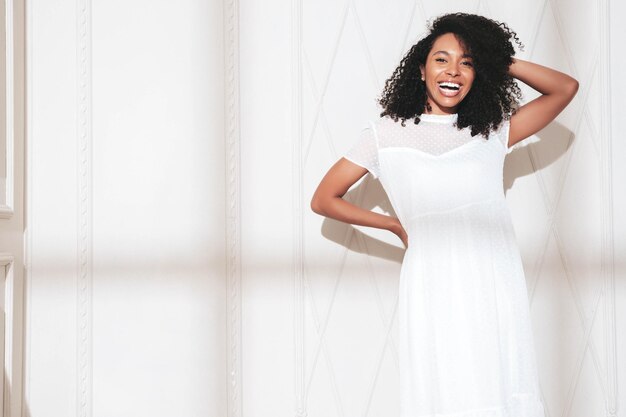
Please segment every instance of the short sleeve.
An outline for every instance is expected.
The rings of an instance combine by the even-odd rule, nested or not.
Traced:
[[[346,159],[360,166],[365,168],[377,179],[379,175],[378,149],[374,130],[370,125],[361,130],[355,144],[342,156]]]
[[[510,124],[510,120],[504,120],[500,128],[499,133],[500,139],[504,146],[506,150],[506,154],[510,153],[514,150],[520,148],[525,147],[531,143],[535,143],[540,141],[539,137],[535,135],[532,135],[522,140],[517,142],[513,145],[509,147],[508,143],[509,139]]]

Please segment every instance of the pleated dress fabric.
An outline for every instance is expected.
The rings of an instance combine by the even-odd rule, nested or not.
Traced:
[[[411,118],[403,125],[386,116],[370,122],[344,157],[368,170],[382,184],[397,215],[408,234],[409,244],[404,256],[399,283],[398,319],[400,374],[400,417],[544,417],[544,408],[541,400],[527,289],[521,258],[503,188],[503,167],[506,154],[538,139],[533,136],[508,147],[509,120],[505,120],[487,139],[480,135],[472,137],[469,127],[460,130],[455,126],[458,114],[439,115],[422,114],[418,125]]]

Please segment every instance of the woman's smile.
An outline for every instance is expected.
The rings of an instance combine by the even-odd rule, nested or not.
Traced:
[[[454,97],[456,96],[460,93],[462,85],[454,82],[440,82],[439,85],[438,89],[441,93],[442,94],[447,97]]]

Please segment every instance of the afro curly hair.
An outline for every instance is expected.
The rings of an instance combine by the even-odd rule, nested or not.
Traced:
[[[512,64],[515,51],[510,39],[513,37],[523,51],[523,46],[516,34],[505,24],[477,15],[457,12],[438,16],[429,27],[429,33],[410,48],[390,78],[386,80],[382,96],[376,100],[383,109],[380,117],[388,115],[396,121],[400,118],[403,127],[406,119],[415,118],[414,123],[419,124],[421,115],[427,107],[431,110],[427,100],[425,84],[421,80],[420,65],[425,65],[429,53],[436,39],[445,33],[453,33],[465,51],[472,56],[475,75],[471,90],[458,106],[457,111],[458,115],[456,125],[459,130],[471,125],[471,136],[481,134],[487,138],[491,129],[496,129],[504,119],[515,113],[522,97],[521,91],[514,78],[508,74],[508,68]]]

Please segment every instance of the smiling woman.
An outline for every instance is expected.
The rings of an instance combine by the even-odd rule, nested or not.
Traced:
[[[314,194],[310,205],[316,213],[352,224],[385,229],[397,235],[407,248],[401,270],[398,301],[401,417],[427,416],[456,417],[544,417],[523,266],[503,188],[503,162],[512,145],[543,129],[573,98],[579,83],[564,73],[512,57],[515,52],[509,38],[518,38],[506,25],[478,15],[456,13],[436,18],[428,35],[413,46],[387,81],[379,103],[384,107],[379,119],[371,121],[354,146],[328,170]],[[366,210],[342,199],[349,188],[368,172],[380,180],[398,218]],[[520,79],[543,94],[518,109],[519,88],[514,79]]]
[[[432,48],[434,52],[430,53],[424,65],[420,63],[421,79],[425,83],[428,100],[426,106],[428,110],[426,114],[451,114],[456,112],[459,105],[470,91],[475,77],[475,73],[472,62],[471,55],[465,52],[465,48],[453,33],[447,33],[437,38]]]

